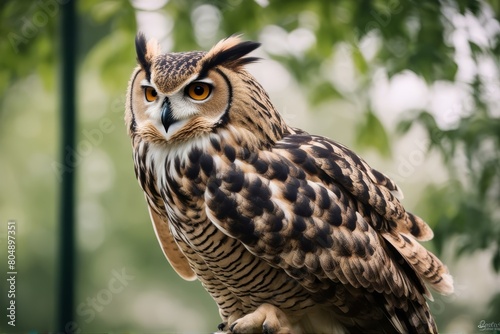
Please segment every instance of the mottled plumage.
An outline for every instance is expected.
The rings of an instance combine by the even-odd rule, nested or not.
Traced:
[[[126,110],[126,121],[132,141],[136,176],[144,192],[156,233],[166,256],[175,270],[186,280],[199,279],[218,305],[222,319],[219,330],[237,333],[258,332],[279,333],[333,333],[354,332],[419,333],[438,332],[424,297],[432,298],[426,286],[445,294],[453,292],[452,279],[444,265],[418,242],[431,239],[433,233],[424,221],[405,210],[399,200],[401,192],[392,180],[372,168],[356,154],[341,144],[288,126],[273,106],[264,90],[243,67],[257,59],[245,56],[258,47],[257,43],[240,41],[236,36],[220,42],[208,52],[161,53],[155,41],[147,43],[143,35],[136,38],[138,65],[130,80]]]

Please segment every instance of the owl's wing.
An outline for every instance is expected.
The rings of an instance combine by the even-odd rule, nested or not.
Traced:
[[[192,281],[196,279],[196,275],[191,268],[186,257],[178,247],[168,227],[168,222],[165,221],[148,205],[149,214],[152,221],[155,233],[162,249],[167,259],[179,276],[188,281]]]
[[[312,168],[312,172],[321,175],[320,180],[325,184],[332,182],[345,194],[352,199],[349,206],[359,213],[385,240],[389,242],[413,269],[417,273],[418,277],[442,294],[449,294],[453,292],[453,283],[447,269],[437,257],[425,249],[417,240],[423,241],[432,239],[433,233],[429,226],[420,218],[406,211],[398,199],[398,195],[402,195],[396,184],[388,177],[372,168],[361,158],[344,146],[321,136],[306,135],[290,135],[277,145],[276,152],[281,155],[285,156],[297,166],[303,169]],[[431,298],[430,293],[425,294]]]
[[[408,309],[410,304],[425,305],[424,295],[427,291],[422,281],[432,285],[439,291],[448,292],[451,278],[443,264],[414,239],[427,239],[432,236],[431,231],[423,221],[405,211],[393,193],[398,191],[396,185],[388,178],[372,169],[356,155],[344,147],[324,138],[305,135],[291,135],[280,142],[270,151],[243,154],[237,163],[227,164],[225,170],[209,180],[205,196],[208,216],[212,222],[228,235],[241,241],[249,251],[272,265],[283,269],[312,293],[325,288],[320,285],[328,280],[371,293],[376,292],[383,295],[387,303],[398,309]],[[404,329],[389,307],[386,312],[396,328]],[[422,311],[418,314],[423,324],[429,315]]]

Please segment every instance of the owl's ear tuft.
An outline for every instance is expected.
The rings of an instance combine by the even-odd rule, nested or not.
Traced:
[[[202,72],[203,72],[220,65],[235,70],[245,65],[259,60],[261,58],[255,57],[243,57],[259,47],[261,44],[256,42],[248,41],[242,42],[238,36],[232,36],[221,41],[210,50],[205,57],[206,61],[204,62]]]
[[[152,39],[146,42],[146,36],[142,33],[138,33],[135,39],[136,52],[137,56],[137,60],[139,64],[146,73],[146,76],[148,80],[150,79],[151,69],[151,65],[154,57],[160,53],[160,49],[159,45],[155,39]]]

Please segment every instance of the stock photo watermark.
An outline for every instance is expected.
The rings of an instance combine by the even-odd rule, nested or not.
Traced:
[[[393,16],[399,14],[403,9],[402,4],[397,0],[393,0],[387,2],[385,7],[377,10],[377,11],[372,9],[370,12],[371,16],[375,19],[366,24],[365,29],[367,31],[374,29],[378,29],[381,27],[386,27],[391,21]]]
[[[17,223],[13,220],[9,220],[7,223],[7,270],[6,274],[7,278],[7,298],[8,302],[7,311],[7,323],[9,326],[16,327],[16,292],[17,294],[16,285],[17,277],[16,254],[16,245]]]
[[[114,296],[124,291],[131,281],[136,277],[128,273],[125,267],[120,270],[113,269],[111,273],[112,277],[110,278],[106,287],[100,290],[93,296],[87,297],[85,301],[78,304],[76,309],[77,315],[83,318],[83,322],[88,324],[94,320],[97,314],[103,311],[105,307],[112,303]],[[77,334],[82,333],[81,325],[76,321],[72,321],[65,325],[65,331]]]
[[[59,13],[61,5],[67,4],[70,0],[39,0],[34,2],[27,14],[20,19],[20,27],[16,32],[12,31],[7,34],[7,39],[16,53],[18,53],[21,45],[29,42],[37,36],[40,32],[49,22],[52,19]]]
[[[75,147],[66,146],[64,152],[64,161],[60,162],[54,161],[52,164],[52,168],[56,173],[59,182],[60,180],[61,182],[63,173],[70,173],[74,171],[76,167],[80,164],[82,159],[90,155],[94,148],[101,145],[105,136],[110,133],[116,128],[111,119],[107,118],[103,118],[99,122],[98,126],[90,130],[86,129],[82,130],[82,135],[84,138],[79,141]]]
[[[485,331],[500,332],[500,321],[496,322],[489,322],[485,320],[481,320],[478,325],[477,327],[479,331]]]
[[[95,148],[102,144],[106,136],[113,132],[116,128],[116,126],[111,118],[107,117],[102,117],[95,128],[87,129],[83,129],[81,132],[82,137],[74,147],[66,146],[64,149],[64,157],[63,161],[53,161],[51,165],[52,169],[55,173],[58,181],[61,182],[63,173],[72,173],[79,166],[83,159],[89,156]],[[122,112],[124,111],[125,97],[115,98],[111,103],[111,113]]]

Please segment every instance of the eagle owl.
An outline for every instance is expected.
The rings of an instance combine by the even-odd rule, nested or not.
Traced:
[[[425,298],[431,298],[428,287],[446,295],[453,291],[452,278],[441,261],[417,242],[432,239],[433,233],[423,220],[405,210],[399,200],[401,192],[392,180],[372,168],[350,149],[332,140],[287,125],[275,108],[263,88],[243,67],[259,58],[246,56],[260,45],[235,36],[224,39],[207,52],[161,53],[157,42],[139,34],[136,39],[137,65],[129,82],[125,120],[132,143],[136,177],[144,193],[157,237],[167,259],[178,274],[186,280],[198,279],[217,304],[222,321],[218,330],[233,333],[425,333],[438,332]]]

